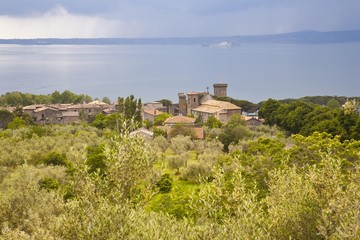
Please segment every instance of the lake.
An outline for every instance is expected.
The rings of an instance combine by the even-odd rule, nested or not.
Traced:
[[[206,91],[208,86],[212,93],[212,84],[218,82],[228,83],[228,95],[235,98],[257,102],[271,98],[279,99],[318,95],[360,96],[360,43],[346,44],[321,44],[317,45],[279,44],[245,44],[238,47],[227,48],[205,47],[193,45],[48,45],[44,46],[0,45],[0,94],[12,91],[18,91],[39,94],[49,94],[56,90],[62,91],[70,90],[78,94],[83,93],[95,97],[101,98],[107,96],[114,100],[119,96],[127,96],[132,94],[146,102],[165,98],[177,102],[177,92]]]

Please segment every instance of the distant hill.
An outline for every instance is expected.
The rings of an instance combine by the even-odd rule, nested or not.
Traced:
[[[245,43],[262,43],[285,44],[314,44],[337,43],[345,43],[360,42],[360,30],[355,30],[351,31],[334,31],[330,32],[306,31],[280,34],[264,35],[240,36],[227,36],[191,37],[158,38],[77,38],[61,39],[53,38],[31,39],[0,39],[0,44],[40,45],[163,45],[167,44],[182,45],[199,45],[207,47],[208,46],[225,46],[227,47],[238,46]]]

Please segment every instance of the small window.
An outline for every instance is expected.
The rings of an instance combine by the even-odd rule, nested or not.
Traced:
[[[194,102],[196,102],[196,98],[194,98]]]

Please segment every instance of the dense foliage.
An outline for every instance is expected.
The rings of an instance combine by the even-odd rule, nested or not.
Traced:
[[[360,115],[356,112],[357,108],[350,106],[352,110],[334,108],[326,107],[301,101],[294,101],[290,103],[282,103],[279,101],[270,99],[265,102],[263,102],[259,111],[260,116],[264,118],[267,124],[279,126],[290,134],[295,134],[299,133],[305,136],[308,136],[315,132],[326,132],[331,134],[334,136],[339,135],[343,141],[353,139],[360,140]]]
[[[283,103],[290,103],[294,101],[302,101],[319,105],[324,106],[329,104],[329,102],[334,102],[334,101],[340,104],[340,106],[344,104],[348,99],[348,97],[342,96],[305,96],[307,97],[302,97],[298,99],[285,99],[280,101]],[[358,97],[353,97],[350,99],[353,99],[360,100],[360,98]]]
[[[38,95],[26,93],[16,92],[8,92],[0,96],[0,106],[25,106],[35,104],[47,104],[54,103],[52,104],[63,103],[77,103],[90,102],[93,100],[90,96],[83,94],[76,94],[68,90],[61,93],[58,91],[53,92],[52,94],[44,95]]]
[[[141,99],[136,99],[132,94],[126,98],[119,97],[118,102],[118,112],[111,114],[103,114],[101,113],[96,115],[95,119],[91,123],[91,125],[99,129],[105,129],[105,128],[117,131],[118,132],[122,132],[129,129],[134,130],[142,126],[142,122],[141,109],[142,105],[141,103]]]
[[[98,114],[91,124],[84,123],[71,125],[31,125],[31,119],[18,108],[12,113],[6,110],[0,110],[0,146],[0,239],[331,239],[360,239],[359,215],[360,209],[360,117],[355,111],[359,104],[355,99],[343,103],[329,100],[322,106],[307,101],[295,101],[283,102],[270,99],[261,104],[260,113],[268,125],[248,127],[240,115],[235,115],[225,124],[210,116],[204,124],[206,140],[197,140],[192,129],[182,125],[175,126],[168,136],[158,128],[153,140],[128,134],[142,124],[140,114],[141,100],[130,96],[118,100],[119,112],[109,115]],[[62,94],[55,93],[47,96],[63,103]],[[155,125],[160,125],[169,115],[159,115]],[[71,98],[71,94],[66,91],[64,99]],[[12,103],[21,105],[22,97]]]
[[[207,140],[193,140],[188,136],[177,135],[169,141],[160,136],[150,140],[129,136],[125,128],[120,134],[107,128],[101,129],[86,125],[52,126],[31,126],[0,131],[0,239],[290,239],[357,239],[360,235],[359,219],[360,201],[360,141],[353,140],[341,141],[341,137],[335,137],[326,133],[312,133],[307,136],[297,135],[287,138],[275,128],[263,126],[249,129],[236,116],[220,129],[210,128]],[[221,135],[234,134],[240,138],[228,144],[228,153],[223,151],[224,145],[218,140]]]
[[[250,102],[246,100],[240,100],[229,97],[225,97],[213,96],[216,100],[225,101],[232,103],[237,106],[241,107],[243,111],[252,113],[258,110],[260,106],[261,105]]]

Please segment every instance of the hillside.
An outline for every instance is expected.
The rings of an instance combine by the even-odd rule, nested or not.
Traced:
[[[175,37],[153,38],[75,38],[63,39],[57,38],[27,39],[0,39],[0,44],[40,45],[166,45],[172,44],[181,45],[192,45],[211,46],[215,46],[221,43],[228,43],[229,46],[239,46],[246,43],[261,43],[284,44],[314,44],[337,43],[347,43],[360,42],[360,30],[353,30],[351,31],[333,31],[329,32],[311,31],[305,31],[289,33],[266,35],[231,36],[218,36],[196,37]]]

